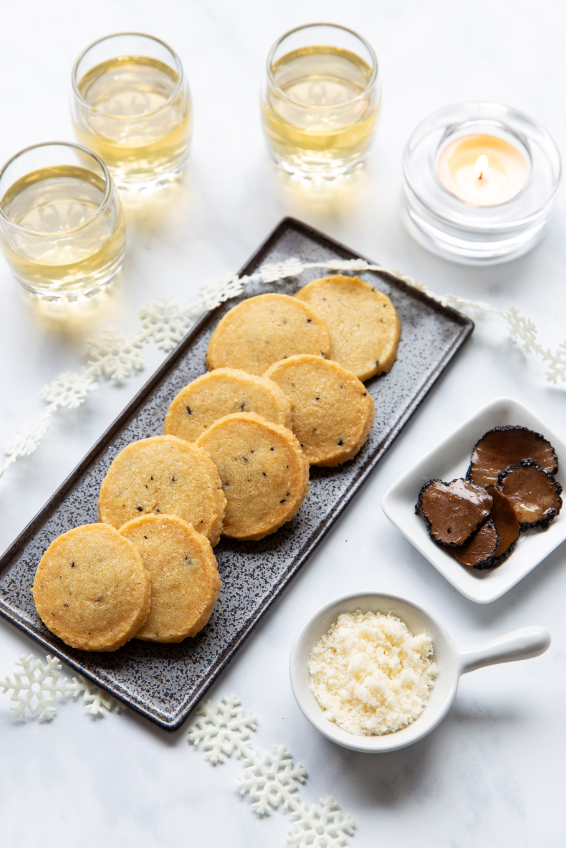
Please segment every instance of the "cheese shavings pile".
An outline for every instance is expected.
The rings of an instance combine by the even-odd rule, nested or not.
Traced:
[[[429,659],[433,652],[432,640],[425,634],[413,635],[400,619],[392,615],[359,611],[342,614],[313,649],[308,664],[311,691],[328,719],[353,735],[362,736],[380,735],[394,732],[412,723],[421,715],[437,675],[436,665]]]

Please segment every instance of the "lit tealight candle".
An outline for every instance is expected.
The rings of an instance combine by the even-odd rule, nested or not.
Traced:
[[[508,202],[520,192],[526,183],[528,172],[526,160],[522,153],[513,144],[497,136],[481,134],[463,136],[448,144],[441,154],[438,163],[438,176],[443,187],[449,192],[469,205],[478,206],[494,206]]]

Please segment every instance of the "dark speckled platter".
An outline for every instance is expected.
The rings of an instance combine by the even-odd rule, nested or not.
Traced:
[[[358,275],[391,297],[403,325],[397,361],[389,374],[373,379],[367,385],[376,404],[376,417],[368,441],[354,460],[339,468],[311,469],[311,490],[300,512],[278,532],[258,542],[239,543],[224,539],[215,550],[223,584],[220,598],[208,625],[197,637],[171,646],[133,640],[119,650],[111,653],[86,653],[69,648],[46,629],[35,612],[31,591],[36,567],[45,549],[58,535],[80,524],[96,521],[98,489],[109,465],[120,450],[133,440],[161,434],[165,412],[180,388],[205,371],[204,358],[211,332],[228,309],[245,297],[275,290],[291,294],[306,283],[325,274],[324,270],[313,269],[279,283],[250,285],[241,297],[235,298],[204,316],[189,333],[0,560],[0,613],[61,659],[161,727],[171,731],[178,728],[268,608],[292,578],[379,461],[474,328],[472,321],[459,313],[441,305],[405,283],[385,273],[363,272]],[[289,217],[280,224],[240,273],[249,275],[265,262],[278,262],[296,255],[306,262],[357,258],[357,254]]]

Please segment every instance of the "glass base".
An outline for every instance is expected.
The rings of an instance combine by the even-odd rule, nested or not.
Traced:
[[[87,301],[107,290],[113,283],[116,276],[122,267],[125,251],[122,251],[113,264],[105,272],[101,277],[78,281],[74,284],[62,285],[58,283],[50,287],[48,282],[38,286],[37,281],[22,278],[19,274],[14,274],[18,281],[29,295],[35,300],[52,303],[73,303]]]
[[[350,178],[363,167],[364,161],[359,161],[349,164],[341,164],[334,168],[329,168],[317,166],[316,168],[307,166],[309,164],[289,162],[281,159],[273,159],[280,170],[293,180],[313,185],[332,184]]]
[[[534,223],[534,225],[519,232],[514,231],[506,232],[499,231],[493,234],[479,234],[469,233],[449,227],[418,213],[408,202],[403,209],[403,220],[406,228],[412,237],[422,246],[434,254],[459,264],[481,266],[498,264],[515,259],[527,253],[539,243],[546,231],[547,217]]]
[[[161,191],[169,186],[180,177],[186,166],[188,160],[184,159],[182,162],[176,163],[175,167],[166,172],[157,174],[149,174],[145,176],[128,177],[122,173],[113,171],[110,168],[113,181],[116,187],[122,192],[134,195],[146,195]]]

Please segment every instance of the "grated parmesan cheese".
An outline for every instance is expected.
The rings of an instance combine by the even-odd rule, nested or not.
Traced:
[[[353,735],[380,735],[394,732],[412,723],[421,715],[437,675],[436,666],[430,658],[433,652],[432,640],[425,634],[413,635],[400,619],[392,615],[357,610],[353,613],[343,613],[314,647],[309,660],[310,689],[328,719]]]

